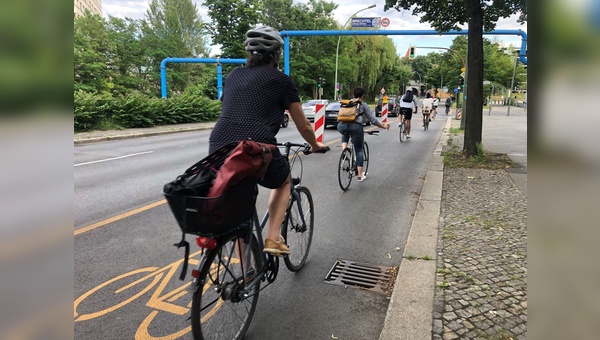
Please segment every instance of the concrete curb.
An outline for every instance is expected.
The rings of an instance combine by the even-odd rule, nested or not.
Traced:
[[[404,251],[403,258],[398,273],[381,335],[379,340],[432,340],[432,312],[435,287],[438,231],[440,216],[444,166],[442,152],[443,147],[447,142],[452,121],[452,117],[449,117],[434,152],[430,157],[427,174],[425,179]],[[417,259],[408,260],[413,257]]]
[[[112,134],[108,134],[101,136],[82,137],[74,139],[74,145],[89,143],[112,140],[119,140],[124,139],[144,137],[184,132],[193,131],[213,129],[213,126],[197,126],[199,127],[181,128],[175,128],[167,130],[163,130],[155,131],[134,133]]]

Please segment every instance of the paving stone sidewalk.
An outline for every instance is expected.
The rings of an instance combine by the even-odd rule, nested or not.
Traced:
[[[527,197],[504,170],[470,169],[444,167],[441,220],[438,237],[438,254],[433,312],[433,339],[526,339],[527,329]],[[462,144],[462,138],[453,138],[453,144]]]

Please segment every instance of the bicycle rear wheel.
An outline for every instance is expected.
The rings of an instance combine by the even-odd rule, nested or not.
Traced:
[[[311,245],[314,229],[314,209],[312,196],[310,192],[306,187],[298,186],[296,190],[299,196],[299,200],[293,200],[290,204],[288,211],[287,220],[281,234],[285,239],[287,244],[291,250],[291,254],[284,257],[284,262],[289,270],[295,272],[301,269],[306,261]]]
[[[365,141],[363,145],[363,175],[366,175],[368,171],[369,163],[369,150],[368,143]]]
[[[246,297],[243,293],[243,289],[253,277],[260,269],[260,252],[255,234],[251,240],[252,245],[249,249],[243,239],[247,236],[247,231],[239,231],[223,237],[215,249],[207,254],[198,279],[200,285],[193,295],[191,313],[191,320],[192,332],[194,340],[215,339],[242,339],[250,324],[257,304],[260,286],[258,281]],[[249,266],[243,271],[241,262],[249,256]],[[247,272],[254,270],[254,274]]]
[[[400,142],[403,142],[406,138],[405,130],[406,131],[405,123],[403,120],[399,128],[399,138]]]
[[[352,155],[350,150],[351,149],[347,148],[342,151],[340,157],[338,171],[338,177],[340,188],[344,191],[346,191],[350,185],[353,174],[352,163]]]
[[[424,122],[423,127],[426,132],[428,129],[429,122],[429,118],[427,117],[428,118],[424,118]]]

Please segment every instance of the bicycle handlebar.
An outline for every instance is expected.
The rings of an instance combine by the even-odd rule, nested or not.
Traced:
[[[327,147],[320,149],[316,151],[313,152],[316,153],[323,153],[323,154],[331,150],[329,146],[325,146]],[[303,153],[306,155],[310,155],[308,154],[314,153],[310,151],[310,145],[308,150],[304,150]]]
[[[364,132],[371,135],[375,135],[379,134],[380,131],[378,130],[375,130],[371,131],[366,131]]]
[[[296,147],[303,148],[302,152],[304,153],[302,154],[308,155],[312,153],[314,153],[310,151],[311,146],[307,143],[299,143],[287,142],[283,143],[278,143],[275,145],[284,147],[288,149],[292,147]],[[325,153],[330,150],[330,149],[327,145],[327,147],[321,149],[314,152],[315,153]]]

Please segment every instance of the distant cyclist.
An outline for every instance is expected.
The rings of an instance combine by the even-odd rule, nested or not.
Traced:
[[[445,103],[445,112],[447,116],[449,113],[452,101],[450,97],[447,97]]]
[[[412,114],[415,113],[416,115],[418,108],[418,104],[416,96],[416,91],[414,92],[409,89],[405,93],[400,100],[400,110],[399,123],[399,127],[401,124],[402,116],[404,116],[406,123],[406,138],[411,138],[410,134],[411,128],[411,124]]]
[[[301,136],[310,144],[313,151],[326,147],[317,141],[312,126],[304,115],[296,86],[291,78],[277,69],[280,58],[283,41],[278,31],[268,26],[258,26],[247,31],[244,46],[248,54],[245,66],[235,68],[228,74],[221,99],[222,103],[222,111],[209,139],[209,154],[231,142],[249,139],[263,143],[274,144],[283,118],[284,111],[288,110]],[[289,254],[290,250],[285,243],[279,232],[282,225],[290,194],[290,167],[287,161],[276,148],[272,160],[263,179],[258,182],[261,186],[272,189],[268,206],[269,216],[269,225],[266,237],[264,251],[275,255]]]
[[[433,97],[433,110],[431,115],[431,119],[434,119],[437,113],[437,109],[439,105],[439,98],[435,97]]]
[[[354,97],[351,101],[360,101],[359,114],[354,122],[348,123],[339,122],[337,126],[338,131],[342,134],[342,150],[345,150],[351,136],[356,156],[356,163],[358,174],[358,181],[360,182],[366,179],[366,173],[363,173],[363,164],[364,160],[363,149],[364,132],[363,125],[363,120],[366,119],[372,124],[384,129],[389,129],[389,124],[379,122],[372,113],[368,105],[362,101],[365,90],[360,87],[356,87],[353,92]]]
[[[434,100],[432,97],[431,93],[428,92],[425,99],[423,100],[422,104],[423,124],[422,126],[425,126],[425,123],[433,111],[433,106]]]

